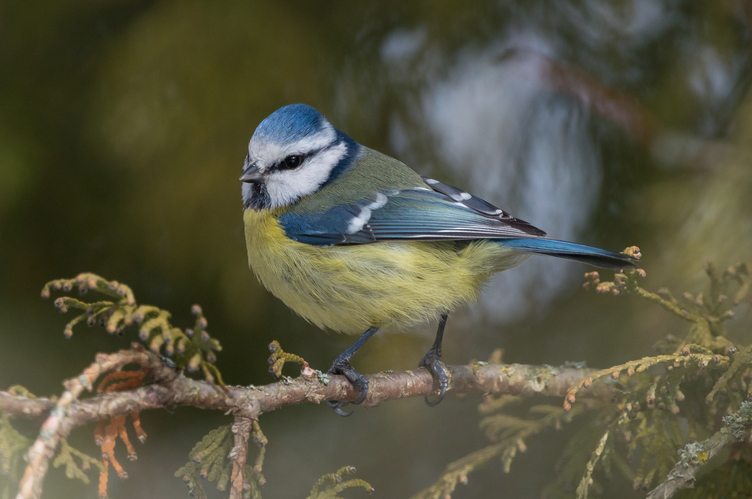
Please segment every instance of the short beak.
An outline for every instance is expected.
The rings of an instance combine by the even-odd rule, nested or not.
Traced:
[[[239,180],[246,183],[258,183],[262,181],[262,176],[257,167],[255,163],[251,163],[247,165],[242,175]]]

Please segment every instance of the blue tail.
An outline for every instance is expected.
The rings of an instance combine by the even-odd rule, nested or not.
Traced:
[[[544,238],[520,238],[516,239],[499,239],[498,242],[504,247],[523,252],[553,256],[585,263],[598,267],[617,270],[627,267],[636,267],[638,260],[631,256],[624,254],[564,241]]]

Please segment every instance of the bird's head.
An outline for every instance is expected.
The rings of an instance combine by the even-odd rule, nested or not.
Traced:
[[[336,129],[316,109],[304,104],[294,104],[280,108],[262,121],[251,138],[240,179],[243,183],[242,192],[244,207],[258,210],[274,208],[293,204],[302,197],[315,193],[346,170],[357,154],[359,145],[342,132]]]

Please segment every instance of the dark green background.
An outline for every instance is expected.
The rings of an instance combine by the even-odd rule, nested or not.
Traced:
[[[746,1],[686,2],[672,0],[468,2],[167,2],[78,0],[39,3],[7,0],[0,7],[0,387],[21,384],[38,394],[60,394],[62,379],[78,374],[97,352],[125,348],[136,336],[110,337],[101,330],[79,329],[69,341],[61,335],[65,319],[38,296],[44,282],[88,270],[132,285],[138,300],[171,310],[176,324],[190,325],[190,304],[202,304],[212,333],[224,346],[217,363],[229,384],[269,383],[266,346],[274,339],[323,371],[352,340],[313,329],[262,289],[246,266],[238,177],[248,141],[258,122],[278,107],[295,102],[310,103],[359,142],[403,159],[417,169],[479,194],[553,235],[618,250],[635,243],[643,249],[648,288],[700,291],[705,258],[724,266],[752,256],[751,177],[752,104],[749,99],[752,11]],[[304,497],[317,477],[353,464],[381,498],[407,497],[434,482],[448,463],[486,444],[477,427],[476,396],[460,401],[451,396],[434,409],[417,399],[392,402],[342,420],[326,407],[306,405],[263,416],[260,422],[269,439],[264,498]],[[493,348],[504,347],[507,362],[559,364],[576,359],[600,368],[650,354],[650,346],[666,333],[683,334],[685,325],[647,303],[583,293],[580,288],[582,265],[535,257],[493,283],[482,303],[449,320],[444,358],[452,364],[487,358]],[[112,478],[110,498],[187,497],[185,487],[173,475],[195,442],[229,418],[189,408],[142,414],[148,441],[134,464],[122,459],[130,478],[126,483]],[[555,481],[554,466],[568,429],[531,440],[505,476],[496,460],[472,476],[454,497],[537,497],[546,484]],[[576,90],[540,72],[534,54],[544,54],[605,87],[631,97],[665,128],[638,136],[621,123],[583,106]],[[353,362],[361,372],[413,368],[431,343],[432,324],[412,334],[388,335],[373,339]],[[46,498],[96,497],[96,488],[65,479],[61,470],[52,470],[45,483]],[[70,443],[95,455],[91,427],[75,431]],[[624,480],[614,477],[608,497],[639,497]],[[522,59],[498,59],[510,49],[525,49]],[[738,333],[750,319],[742,315]]]

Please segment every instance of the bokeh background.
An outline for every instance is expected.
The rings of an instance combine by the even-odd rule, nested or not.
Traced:
[[[283,104],[310,103],[359,142],[399,158],[419,171],[473,192],[555,236],[617,250],[635,244],[642,247],[648,287],[698,292],[704,284],[702,266],[707,258],[722,266],[752,259],[752,102],[750,98],[752,6],[747,0],[693,1],[671,0],[557,0],[474,2],[320,2],[77,0],[42,2],[6,0],[0,4],[0,387],[20,383],[36,394],[59,394],[62,379],[78,374],[97,352],[127,347],[136,333],[120,338],[83,327],[68,341],[61,334],[66,319],[38,295],[44,282],[89,271],[132,285],[138,300],[171,310],[177,325],[191,324],[190,304],[200,303],[224,349],[216,362],[229,384],[268,384],[267,345],[274,339],[323,371],[352,340],[311,327],[263,290],[246,266],[238,176],[248,141],[258,122]],[[684,334],[684,323],[646,303],[585,293],[580,287],[584,265],[537,257],[493,280],[479,303],[449,319],[444,358],[452,364],[485,358],[500,346],[507,362],[559,364],[577,360],[599,368],[648,355],[652,344],[668,333]],[[448,463],[486,444],[477,427],[477,398],[450,398],[432,409],[419,400],[400,400],[341,419],[326,407],[306,405],[263,416],[260,422],[268,438],[264,498],[305,497],[317,477],[353,464],[381,498],[407,497],[434,482]],[[229,419],[223,415],[182,408],[142,415],[149,438],[136,463],[126,463],[129,481],[111,480],[111,498],[187,498],[184,484],[172,476],[200,436]],[[534,438],[506,476],[494,461],[455,493],[455,498],[536,497],[555,478],[554,467],[568,432]],[[413,368],[431,344],[434,324],[403,334],[388,334],[371,340],[353,362],[362,373]],[[66,479],[59,468],[47,475],[46,498],[96,497],[96,488]],[[96,455],[91,427],[74,432],[71,444]],[[613,477],[608,497],[640,497],[625,480]]]

